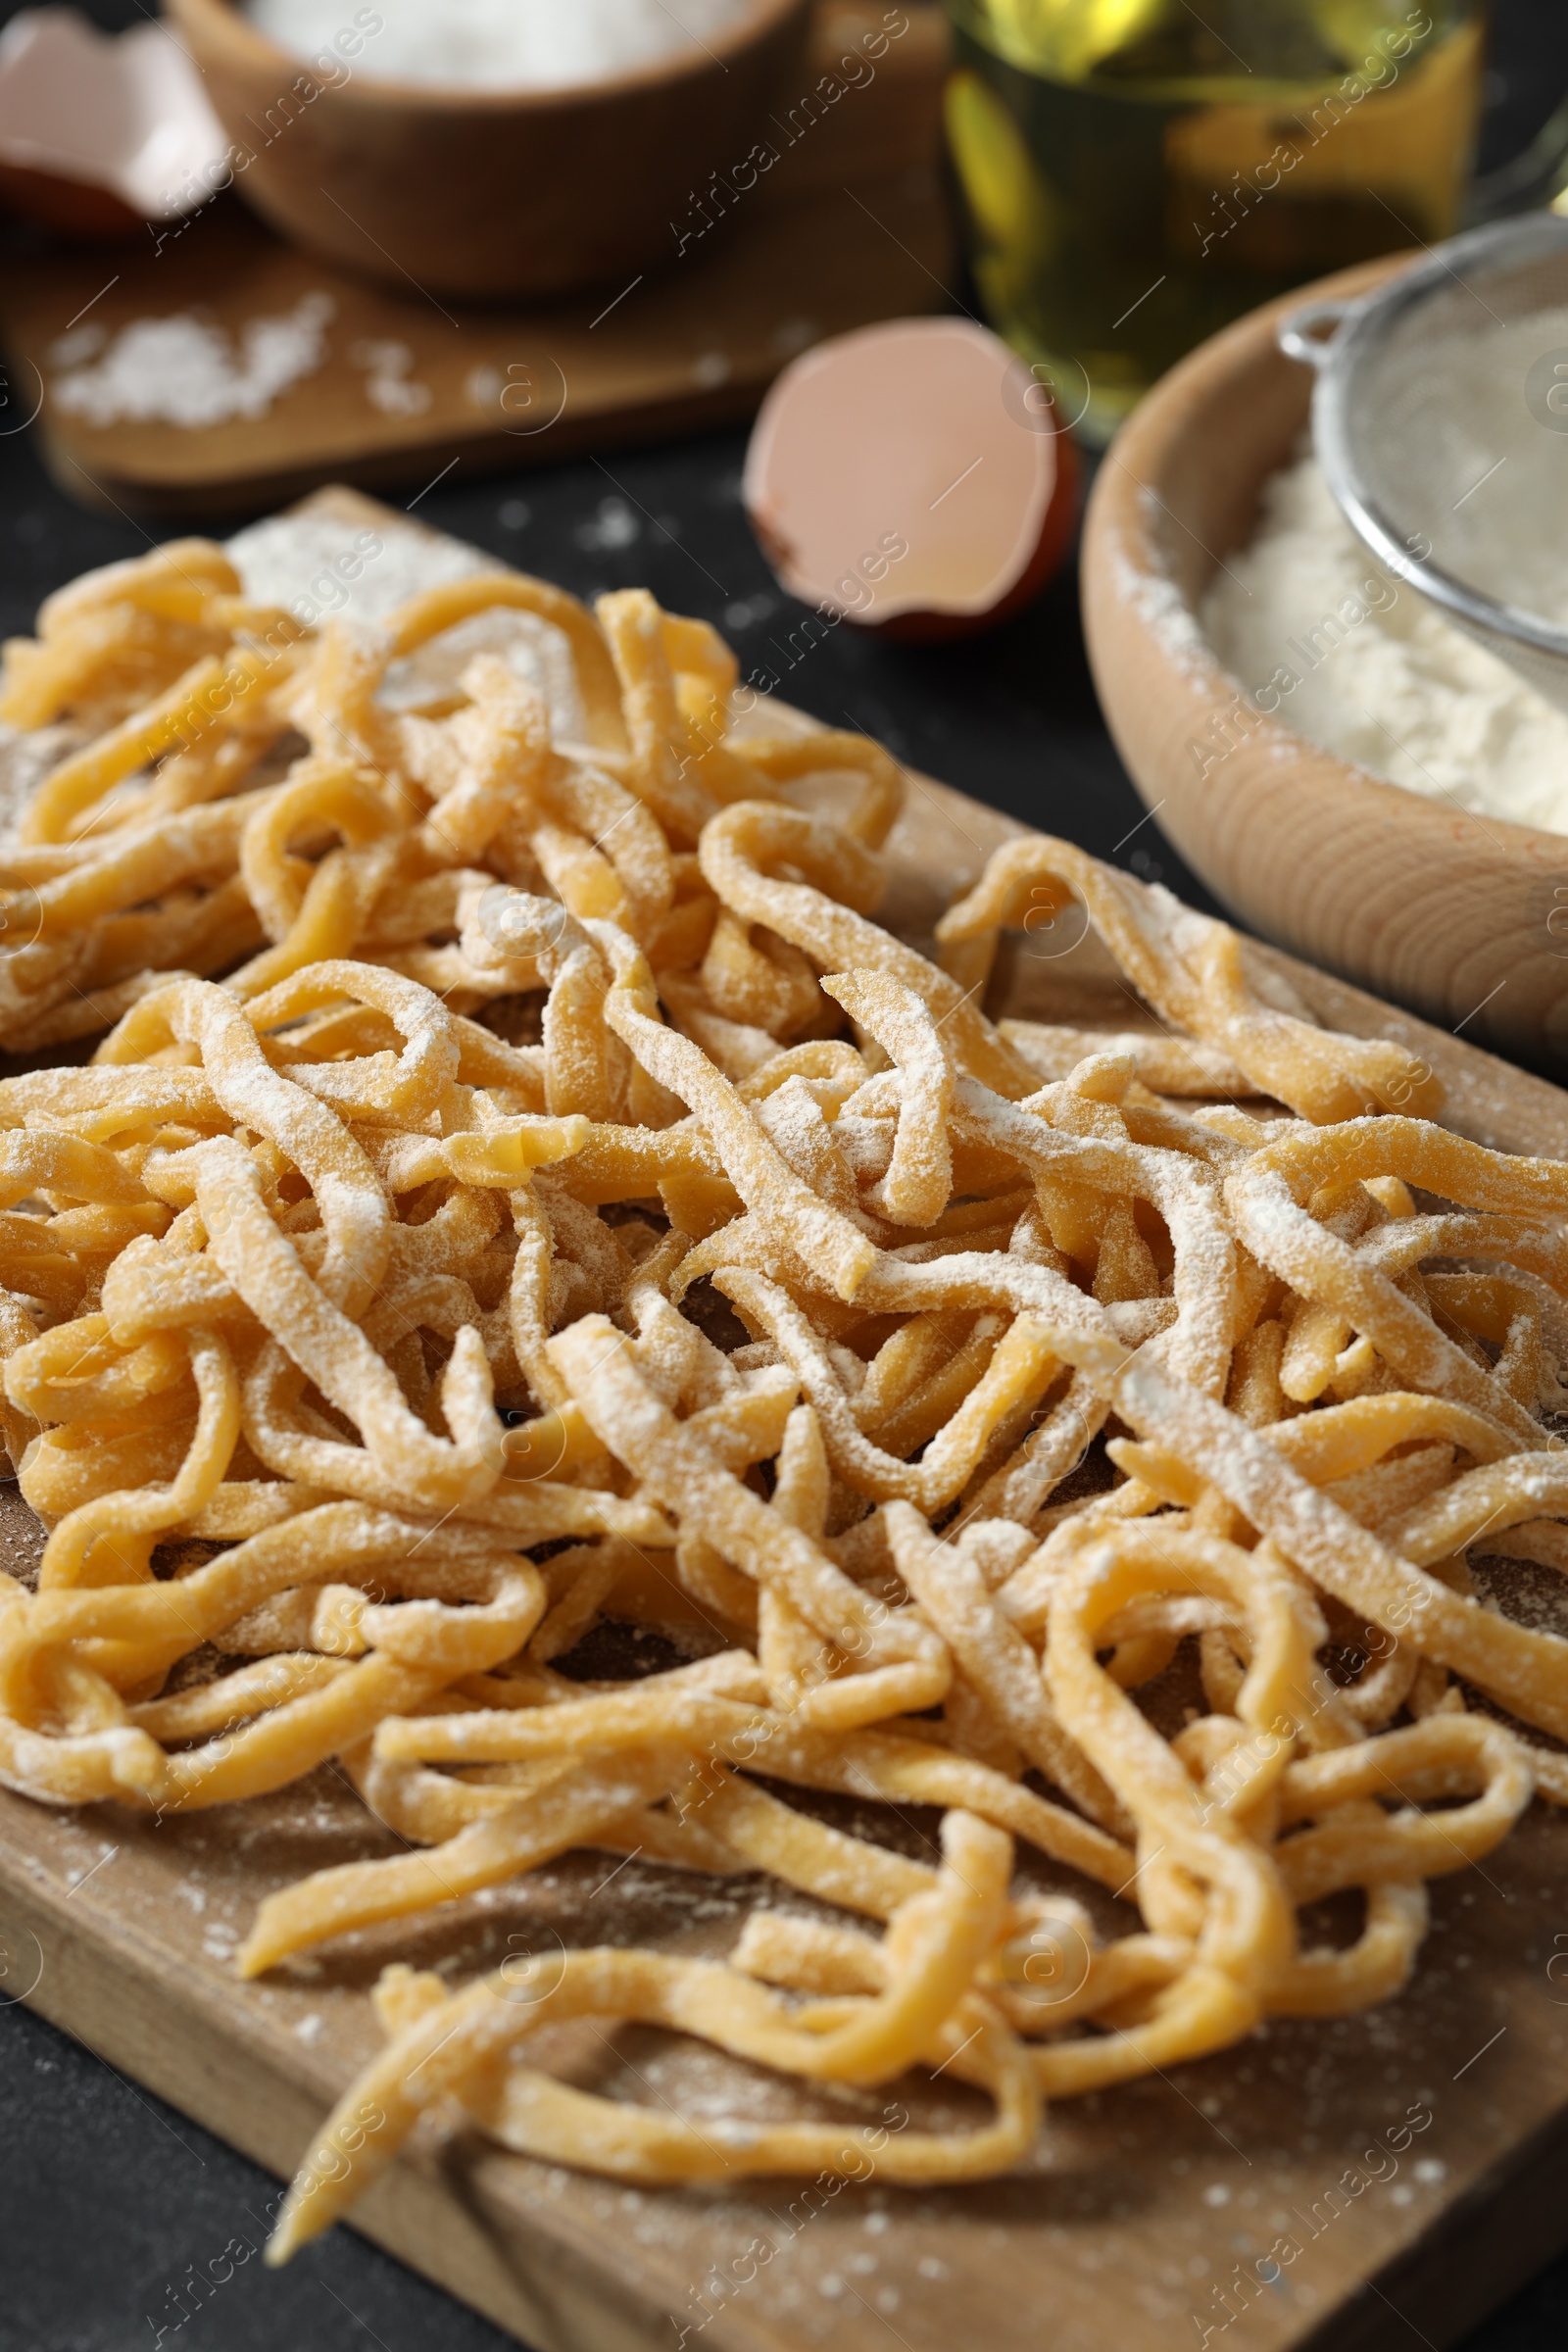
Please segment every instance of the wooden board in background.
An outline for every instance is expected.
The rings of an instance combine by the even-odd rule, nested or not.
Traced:
[[[863,323],[940,307],[955,265],[952,225],[938,159],[946,31],[939,9],[915,4],[874,73],[787,146],[778,165],[664,271],[543,307],[490,309],[365,284],[284,243],[230,196],[163,241],[71,252],[12,266],[0,293],[0,331],[13,363],[14,401],[40,395],[45,453],[57,480],[74,499],[168,516],[224,515],[276,506],[331,479],[374,487],[434,477],[456,458],[508,470],[596,448],[714,426],[750,415],[778,369],[805,345]],[[112,332],[134,320],[195,310],[238,338],[249,320],[284,315],[313,292],[334,302],[326,364],[277,397],[264,416],[192,430],[162,423],[90,425],[49,397],[62,333],[78,315]],[[821,0],[810,81],[885,13],[858,0]],[[371,346],[402,346],[391,368],[367,363]]]
[[[1386,2007],[1340,2021],[1282,2021],[1218,2057],[1051,2111],[1036,2158],[1005,2180],[925,2192],[863,2184],[802,2208],[800,2182],[741,2182],[732,2190],[640,2190],[505,2154],[473,2138],[414,2145],[355,2211],[353,2225],[542,2352],[679,2352],[680,2341],[721,2352],[1158,2352],[1206,2342],[1230,2352],[1390,2352],[1449,2345],[1568,2238],[1568,1824],[1538,1808],[1482,1867],[1435,1884],[1433,1928],[1409,1991]],[[708,1882],[626,1863],[601,1894],[613,1864],[583,1854],[423,1921],[367,1933],[249,1984],[227,1969],[262,1895],[304,1872],[392,1844],[330,1768],[271,1799],[159,1824],[107,1806],[60,1814],[0,1793],[0,1991],[16,1992],[119,2068],[282,2176],[377,2038],[365,1991],[389,1957],[447,1964],[463,1979],[517,1948],[623,1937],[684,1950],[725,1949],[758,1882]],[[1568,1156],[1568,1095],[1286,957],[1271,957],[1326,1021],[1410,1043],[1449,1086],[1453,1125],[1499,1148]],[[890,845],[890,922],[915,943],[1016,823],[920,776]],[[597,2064],[609,2084],[700,2116],[769,2095],[746,2068],[635,2032],[615,2036],[616,2055],[568,2039],[557,2059]],[[1010,1010],[1116,1029],[1144,1018],[1100,961],[1077,952],[1015,963]],[[1213,2290],[1284,2236],[1300,2250],[1227,2327]],[[20,1567],[40,1548],[37,1526],[14,1495],[0,1512],[0,1558]],[[318,504],[350,522],[408,532],[406,522],[341,492]],[[1403,2149],[1389,2150],[1412,2109],[1430,2119]]]

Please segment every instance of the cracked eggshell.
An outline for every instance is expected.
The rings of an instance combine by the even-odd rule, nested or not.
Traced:
[[[145,221],[180,218],[206,201],[231,174],[225,138],[189,57],[160,25],[149,22],[118,36],[106,35],[72,9],[30,9],[13,18],[0,36],[0,196],[16,210],[64,232],[87,237],[140,234]]]
[[[900,320],[858,330],[815,346],[782,371],[762,405],[749,449],[743,489],[752,524],[782,585],[799,600],[893,637],[925,641],[975,634],[1019,611],[1044,587],[1066,554],[1076,517],[1079,471],[1076,451],[1038,378],[999,337],[970,320],[944,318]]]

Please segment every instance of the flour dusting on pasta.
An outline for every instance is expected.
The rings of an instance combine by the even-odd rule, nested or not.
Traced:
[[[0,1045],[36,1064],[0,1079],[0,1436],[47,1539],[35,1582],[0,1574],[0,1781],[44,1804],[183,1812],[269,1796],[334,1759],[365,1805],[365,1850],[269,1895],[232,1955],[241,1973],[332,1968],[339,1938],[493,1892],[581,1847],[654,1872],[679,1874],[736,1933],[720,1959],[628,1944],[527,1950],[466,1983],[394,1963],[372,1995],[384,2042],[306,2152],[270,2252],[279,2261],[348,2208],[427,2116],[464,2116],[517,2152],[643,2183],[797,2173],[930,2184],[1005,2173],[1051,2130],[1050,2105],[1224,2048],[1277,2015],[1335,2017],[1396,1995],[1419,1961],[1430,1880],[1484,1858],[1538,1793],[1568,1803],[1568,1647],[1529,1604],[1532,1572],[1567,1569],[1568,1168],[1484,1150],[1442,1127],[1443,1088],[1403,1046],[1320,1029],[1233,932],[1054,839],[1010,840],[942,918],[935,962],[876,920],[903,771],[858,734],[734,728],[735,661],[713,630],[623,590],[587,609],[548,583],[473,569],[354,618],[324,589],[270,604],[220,548],[188,539],[62,590],[0,679],[21,812],[0,858]],[[657,2028],[772,2071],[765,2097],[689,2115],[559,2079],[538,2031],[575,2019]],[[1036,937],[1078,908],[1155,1025],[1105,1036],[986,1012],[1004,936]],[[861,2096],[922,2075],[983,2093],[978,2122],[944,2099],[891,2132]],[[808,1915],[755,1898],[755,1872],[814,1900]],[[911,1807],[941,1824],[911,1854]]]

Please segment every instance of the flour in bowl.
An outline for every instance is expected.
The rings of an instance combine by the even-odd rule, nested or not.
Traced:
[[[713,39],[750,13],[751,0],[375,0],[376,28],[366,30],[363,70],[379,76],[467,87],[549,89],[612,78]],[[330,53],[343,22],[342,0],[249,0],[248,12],[257,28],[293,54],[308,59]]]
[[[1228,557],[1203,602],[1200,617],[1209,642],[1253,704],[1321,748],[1386,780],[1483,813],[1568,834],[1568,715],[1540,697],[1514,671],[1439,615],[1423,599],[1386,574],[1349,528],[1313,458],[1306,455],[1267,483],[1257,531],[1248,549]]]

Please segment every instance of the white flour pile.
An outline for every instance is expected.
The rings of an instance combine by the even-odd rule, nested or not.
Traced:
[[[1343,516],[1314,460],[1306,456],[1267,484],[1258,530],[1247,551],[1229,558],[1202,604],[1201,621],[1209,642],[1255,705],[1318,746],[1389,781],[1477,811],[1568,834],[1568,714],[1540,698],[1518,675],[1380,570]],[[1486,586],[1507,579],[1513,602],[1524,603],[1523,578],[1548,617],[1568,611],[1560,498],[1547,506],[1510,484],[1507,501],[1456,520],[1465,537],[1467,576]],[[1521,453],[1553,463],[1568,455],[1568,437],[1542,431],[1519,402],[1529,434]],[[1441,551],[1450,567],[1459,569],[1451,542]],[[1499,489],[1510,474],[1506,465],[1494,479]]]
[[[222,327],[189,313],[134,320],[110,337],[96,337],[97,356],[87,365],[64,366],[51,384],[55,405],[100,428],[124,421],[165,423],[187,429],[210,427],[236,419],[259,420],[278,396],[321,368],[329,352],[324,330],[336,308],[330,295],[307,294],[287,315],[250,319],[240,331],[239,347]],[[71,349],[54,354],[58,362],[82,350],[79,336]]]
[[[750,0],[374,0],[380,27],[367,37],[366,70],[378,76],[466,86],[552,88],[603,79],[654,63],[725,30],[749,12]],[[248,14],[261,31],[295,55],[310,59],[329,50],[344,22],[343,0],[249,0]]]

